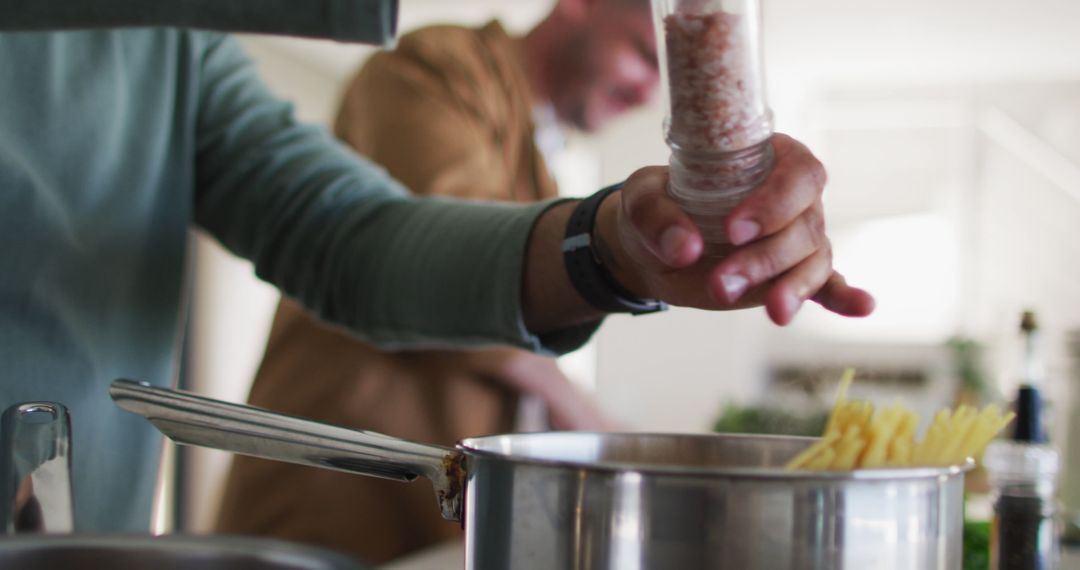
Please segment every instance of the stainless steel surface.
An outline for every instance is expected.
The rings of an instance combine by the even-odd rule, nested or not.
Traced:
[[[276,413],[253,407],[227,403],[182,392],[119,379],[111,385],[110,394],[117,405],[126,410],[146,417],[163,433],[178,443],[208,447],[246,455],[402,481],[412,481],[419,476],[428,477],[434,487],[443,516],[451,520],[460,520],[462,480],[460,452],[445,447],[420,444],[365,431],[349,429]]]
[[[464,542],[443,543],[423,549],[415,554],[399,559],[378,567],[378,570],[464,570]],[[1080,546],[1063,545],[1061,562],[1056,568],[1062,570],[1075,570],[1080,569]]]
[[[24,570],[147,570],[187,570],[193,568],[208,570],[360,570],[362,566],[348,558],[329,551],[272,540],[230,537],[146,536],[58,536],[24,535],[0,539],[0,567]]]
[[[808,439],[760,436],[709,436],[622,434],[550,433],[480,438],[461,442],[469,454],[466,513],[466,568],[483,570],[569,568],[594,570],[693,569],[801,569],[953,570],[961,567],[963,469],[906,469],[837,473],[785,472],[781,466],[809,443]]]
[[[0,514],[3,534],[27,532],[71,532],[73,528],[73,512],[71,479],[70,422],[67,410],[63,405],[51,402],[32,402],[12,406],[5,411],[0,422],[2,441],[0,448]]]
[[[468,439],[458,446],[465,459],[466,567],[472,570],[630,570],[705,569],[820,570],[873,568],[879,570],[952,570],[961,566],[964,473],[971,466],[822,473],[784,471],[783,464],[812,442],[811,438],[724,435],[600,434],[579,432],[507,435]],[[167,434],[181,441],[270,457],[307,457],[303,463],[335,467],[334,462],[310,460],[330,455],[321,437],[305,452],[295,430],[313,431],[308,422],[184,395],[179,408],[170,391],[119,384],[113,391],[120,404],[149,417]],[[322,426],[318,433],[333,433],[334,450],[359,437],[366,467],[350,471],[373,474],[371,447],[392,458],[394,447],[416,448],[415,444],[367,433]],[[276,449],[283,436],[292,447]],[[151,408],[144,402],[150,395],[158,399]],[[256,416],[259,429],[247,428]],[[387,468],[401,469],[399,459]]]

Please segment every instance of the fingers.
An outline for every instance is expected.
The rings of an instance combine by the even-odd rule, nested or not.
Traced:
[[[822,248],[775,280],[766,295],[765,300],[766,311],[771,320],[778,325],[783,326],[790,323],[804,302],[822,288],[833,274],[831,252],[828,248]]]
[[[776,157],[775,166],[764,182],[732,211],[726,222],[729,239],[736,245],[742,245],[760,237],[770,235],[786,227],[807,209],[819,203],[827,178],[823,166],[806,147],[786,135],[777,134],[772,138]]]
[[[847,285],[845,277],[834,271],[823,287],[811,298],[828,310],[840,315],[852,317],[863,317],[872,313],[875,307],[875,300],[869,293],[864,290]]]
[[[850,286],[832,267],[832,250],[826,235],[821,196],[826,178],[821,164],[804,146],[784,135],[776,135],[772,141],[777,157],[776,166],[770,177],[728,215],[727,230],[735,248],[719,263],[702,257],[704,245],[701,233],[692,220],[667,193],[668,171],[662,167],[644,168],[628,178],[621,196],[614,197],[600,216],[615,228],[601,233],[605,236],[617,236],[618,251],[614,258],[630,260],[631,264],[610,263],[618,283],[636,285],[627,290],[644,292],[673,304],[709,309],[735,309],[764,305],[771,320],[780,325],[789,324],[806,300],[812,299],[828,310],[844,316],[866,316],[874,310],[874,300],[867,292]]]
[[[789,324],[806,300],[813,299],[829,311],[845,316],[860,317],[869,315],[874,310],[874,298],[864,291],[848,285],[842,275],[833,270],[831,246],[824,234],[815,229],[819,222],[814,220],[819,214],[813,209],[800,217],[796,223],[777,234],[740,248],[718,266],[714,274],[714,295],[723,304],[729,307],[747,306],[759,302],[763,303],[771,320],[781,326]]]
[[[734,251],[718,267],[720,291],[720,298],[731,304],[736,303],[747,290],[776,278],[822,249],[826,262],[831,264],[831,249],[825,236],[823,216],[820,206],[815,206],[806,211],[790,225],[779,232],[753,242]]]
[[[703,238],[691,219],[667,194],[668,175],[665,167],[651,167],[639,170],[628,178],[624,187],[622,199],[623,215],[630,221],[629,225],[634,235],[658,264],[674,268],[686,267],[697,261],[703,250]]]
[[[875,304],[873,297],[864,290],[849,286],[843,276],[831,269],[831,264],[825,261],[822,255],[815,255],[777,280],[767,294],[765,301],[766,311],[773,322],[782,326],[790,323],[806,300],[811,299],[833,313],[849,317],[865,317],[873,312]],[[807,291],[817,291],[811,295],[807,295]]]

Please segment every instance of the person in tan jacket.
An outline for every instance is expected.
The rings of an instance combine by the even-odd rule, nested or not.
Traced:
[[[394,50],[373,55],[349,85],[334,129],[338,137],[383,167],[418,195],[524,202],[554,198],[558,191],[537,143],[537,110],[543,110],[561,122],[585,131],[595,130],[616,116],[651,99],[659,78],[648,0],[559,0],[546,18],[521,39],[509,36],[497,21],[476,29],[453,26],[429,27],[404,36]],[[611,424],[588,397],[578,392],[551,358],[508,347],[463,352],[446,350],[384,352],[315,319],[294,302],[283,300],[275,317],[266,352],[250,395],[251,404],[287,413],[425,442],[449,445],[465,437],[513,430],[520,395],[530,395],[546,404],[552,426],[559,429],[607,429]],[[429,488],[238,456],[229,475],[218,525],[219,532],[271,536],[334,548],[376,565],[459,534],[458,527],[441,519]]]

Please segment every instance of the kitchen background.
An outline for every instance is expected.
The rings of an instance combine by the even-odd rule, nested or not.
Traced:
[[[854,282],[875,292],[879,310],[869,319],[849,322],[808,306],[787,330],[771,326],[760,310],[720,315],[681,309],[646,317],[612,317],[591,345],[566,363],[577,380],[596,392],[605,409],[634,429],[658,431],[708,431],[727,404],[755,405],[765,396],[798,412],[813,411],[833,390],[807,381],[853,365],[877,380],[856,386],[863,396],[904,400],[924,413],[952,402],[958,384],[948,340],[959,336],[982,344],[987,383],[994,389],[1010,394],[1018,378],[1018,314],[1029,307],[1040,315],[1049,380],[1044,393],[1054,408],[1053,441],[1064,445],[1071,397],[1080,397],[1080,373],[1071,368],[1066,331],[1080,329],[1080,44],[1080,2],[1061,0],[1022,3],[1005,0],[870,2],[854,0],[770,0],[765,3],[766,62],[771,100],[778,128],[806,141],[829,168],[827,207],[837,266]],[[278,294],[254,278],[250,265],[231,256],[205,236],[197,235],[193,310],[186,377],[190,388],[212,396],[243,401],[261,355]],[[323,125],[332,121],[341,89],[372,49],[326,42],[249,36],[243,40],[273,90],[295,102],[300,117]],[[567,193],[584,194],[624,177],[639,166],[666,163],[659,102],[593,137],[574,136],[554,167]],[[434,22],[480,23],[497,16],[512,30],[525,30],[548,9],[548,0],[401,0],[401,31]],[[201,532],[211,527],[228,454],[201,450],[184,453],[182,527]]]

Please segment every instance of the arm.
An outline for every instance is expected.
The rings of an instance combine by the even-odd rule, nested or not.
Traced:
[[[197,126],[195,219],[234,252],[254,261],[256,273],[328,320],[346,326],[383,348],[490,344],[497,343],[540,349],[540,339],[526,331],[521,319],[520,294],[523,253],[530,228],[547,205],[518,206],[453,202],[437,198],[418,200],[409,198],[403,188],[377,167],[331,140],[323,131],[295,123],[288,105],[272,97],[258,80],[254,68],[232,39],[206,34],[197,37],[212,38],[204,50]],[[554,345],[570,347],[574,340],[561,343],[552,336]]]
[[[397,4],[391,0],[308,0],[275,5],[261,0],[183,0],[144,0],[4,0],[0,5],[0,31],[52,30],[160,26],[305,36],[369,43],[381,44],[392,38],[395,31]]]
[[[295,124],[288,106],[271,97],[255,76],[254,69],[232,40],[217,38],[205,49],[198,125],[196,219],[233,251],[254,261],[257,273],[329,320],[348,327],[385,348],[499,343],[526,348],[572,349],[587,339],[600,315],[586,306],[569,285],[558,250],[570,206],[470,204],[439,199],[412,200],[381,170],[330,141],[322,132]],[[660,297],[672,303],[709,309],[740,308],[765,302],[774,320],[785,323],[808,296],[840,314],[861,315],[873,309],[867,293],[846,286],[831,266],[830,251],[821,220],[820,196],[824,183],[819,164],[803,146],[781,136],[776,138],[778,161],[770,178],[729,217],[729,234],[743,246],[717,267],[698,262],[702,239],[690,220],[665,196],[666,168],[640,170],[601,209],[596,235],[611,247],[611,262],[622,285],[639,295]],[[728,272],[745,272],[749,287],[732,301],[722,284]],[[759,226],[758,237],[748,237],[737,226],[737,221],[751,221]]]

